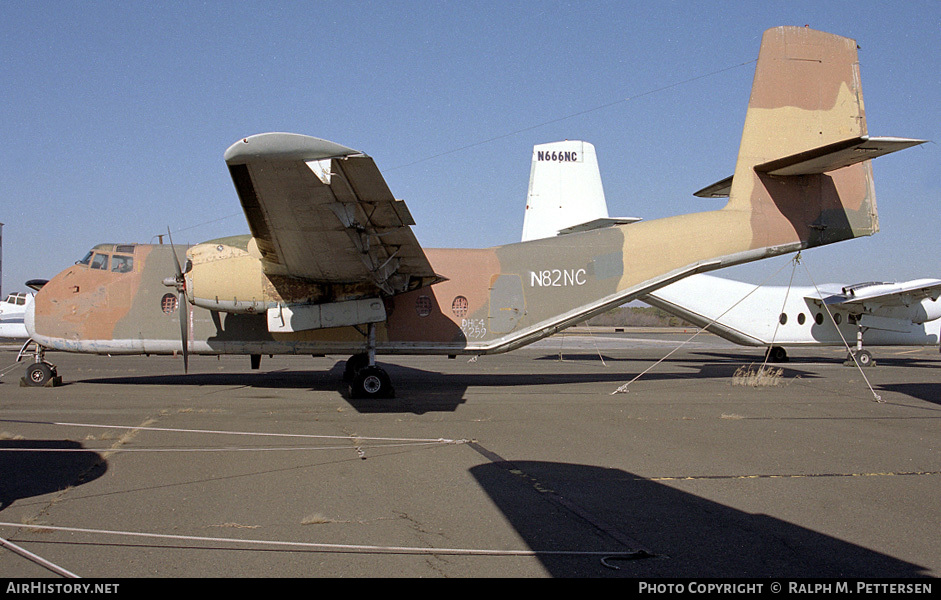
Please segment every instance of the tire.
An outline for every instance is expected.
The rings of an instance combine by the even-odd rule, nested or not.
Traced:
[[[769,361],[777,363],[782,362],[788,362],[788,357],[785,348],[778,346],[773,346],[768,349],[767,354]]]
[[[27,367],[25,380],[29,386],[41,387],[46,385],[55,375],[53,370],[47,363],[33,363]]]
[[[867,367],[872,366],[873,362],[872,354],[864,350],[862,350],[856,353],[856,360],[861,367]]]
[[[357,354],[350,357],[346,362],[346,363],[343,375],[343,381],[347,382],[351,382],[357,372],[368,365],[369,359],[368,354]]]
[[[353,377],[350,386],[350,397],[357,399],[381,399],[394,397],[394,391],[392,387],[391,380],[386,372],[382,369],[376,366],[366,366],[357,371]]]

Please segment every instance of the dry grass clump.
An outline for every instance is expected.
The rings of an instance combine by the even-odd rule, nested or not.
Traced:
[[[755,366],[751,364],[739,367],[732,376],[732,381],[733,385],[738,385],[754,387],[764,387],[777,386],[782,382],[783,368],[777,368],[766,365]]]

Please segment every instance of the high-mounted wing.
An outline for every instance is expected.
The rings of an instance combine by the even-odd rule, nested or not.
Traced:
[[[875,305],[887,307],[909,306],[926,298],[937,299],[941,293],[941,280],[933,279],[921,279],[900,283],[882,283],[876,282],[860,284],[844,287],[841,294],[834,294],[824,298],[823,302],[828,305],[839,305],[849,308],[855,305],[860,308]],[[816,302],[820,303],[820,298],[814,298]]]
[[[440,279],[434,272],[411,229],[414,222],[404,202],[394,198],[373,160],[361,152],[321,139],[289,133],[267,133],[244,138],[226,150],[225,158],[253,236],[261,253],[265,272],[274,275],[286,275],[314,282],[345,284],[373,284],[385,294],[396,294],[434,283]]]
[[[936,301],[941,293],[941,280],[933,279],[921,279],[900,283],[887,283],[873,282],[853,285],[842,288],[841,292],[820,297],[806,297],[819,307],[827,306],[840,308],[855,316],[857,324],[867,328],[906,333],[912,331],[912,327],[941,317],[941,311]]]

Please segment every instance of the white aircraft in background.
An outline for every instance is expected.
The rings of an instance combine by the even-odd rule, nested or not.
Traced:
[[[677,316],[735,343],[748,346],[763,346],[769,348],[769,359],[780,362],[787,359],[786,346],[839,345],[856,343],[852,353],[860,366],[870,366],[873,362],[871,353],[863,348],[863,343],[876,346],[912,346],[937,345],[941,339],[941,279],[922,279],[897,283],[872,282],[846,286],[828,284],[817,287],[760,286],[706,275],[693,275],[645,296],[643,301]]]
[[[899,283],[828,284],[818,287],[765,287],[696,273],[647,295],[640,299],[737,344],[767,347],[771,361],[787,360],[786,346],[855,345],[850,353],[862,367],[873,364],[871,353],[863,349],[863,339],[870,345],[914,346],[939,344],[941,337],[941,279],[922,279]],[[534,146],[522,241],[634,222],[639,218],[609,218],[594,146],[584,141],[565,141]],[[545,155],[577,156],[579,160],[536,160]]]
[[[11,292],[0,303],[0,338],[25,339],[29,338],[24,323],[25,312],[32,303],[35,292]],[[43,280],[29,280],[26,285],[35,290],[39,289],[47,282]]]

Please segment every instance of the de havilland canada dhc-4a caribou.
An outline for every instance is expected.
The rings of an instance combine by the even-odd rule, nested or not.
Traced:
[[[230,147],[224,156],[249,225],[250,235],[218,239],[186,248],[169,245],[99,245],[83,260],[54,277],[37,294],[25,322],[35,346],[35,361],[27,367],[27,383],[40,386],[57,379],[55,368],[44,359],[46,350],[108,354],[183,354],[185,369],[188,355],[250,354],[254,368],[263,354],[346,355],[351,398],[392,397],[392,382],[375,361],[376,354],[486,355],[514,350],[692,274],[876,233],[878,223],[870,158],[919,144],[920,140],[868,137],[855,40],[801,27],[779,27],[764,32],[733,177],[706,188],[730,197],[722,209],[634,223],[596,223],[597,228],[485,249],[423,249],[416,240],[406,204],[393,196],[372,159],[361,152],[314,137],[272,132],[244,138]],[[578,156],[548,156],[548,160],[578,160]]]

